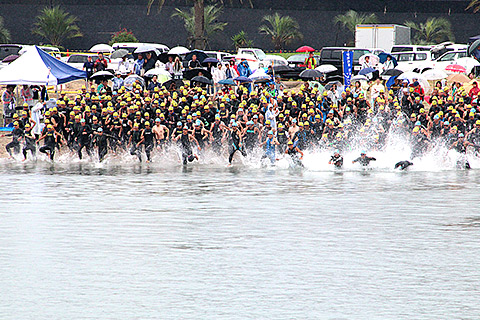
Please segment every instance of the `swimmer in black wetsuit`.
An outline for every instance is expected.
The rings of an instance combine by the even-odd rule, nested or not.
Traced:
[[[8,136],[12,136],[12,141],[6,145],[6,149],[11,159],[13,157],[11,149],[13,149],[15,153],[16,154],[20,152],[20,142],[23,138],[23,131],[19,126],[19,122],[15,120],[14,125],[14,129],[11,133],[2,135],[3,137]]]
[[[187,161],[191,163],[194,159],[198,160],[198,156],[195,154],[193,154],[191,143],[192,141],[195,142],[199,150],[201,150],[201,147],[200,147],[198,142],[193,135],[189,133],[189,128],[186,126],[184,126],[182,132],[178,136],[174,138],[174,141],[179,141],[180,139],[180,147],[182,151],[182,161],[183,165],[187,165]]]
[[[409,161],[400,161],[396,163],[394,169],[395,169],[399,168],[400,170],[404,170],[408,168],[409,166],[413,165],[413,163]]]
[[[144,123],[145,127],[145,128],[142,132],[142,139],[145,147],[145,151],[147,158],[147,163],[151,161],[151,151],[153,150],[154,146],[154,134],[151,128],[149,120]]]
[[[231,165],[233,158],[234,154],[238,151],[245,157],[246,157],[246,153],[243,149],[242,146],[242,141],[243,135],[236,122],[235,121],[232,125],[231,134],[231,144],[232,144],[230,153],[229,158],[229,165]]]
[[[57,134],[54,130],[54,129],[53,125],[49,124],[47,127],[47,131],[36,141],[38,142],[44,139],[45,139],[45,144],[39,150],[39,151],[48,155],[49,155],[51,161],[55,160],[54,159],[56,140],[57,142]]]
[[[33,133],[33,127],[31,127],[30,123],[26,123],[25,125],[24,140],[25,144],[22,150],[24,157],[23,161],[27,160],[27,151],[30,150],[33,157],[34,158],[36,158],[36,139],[34,134]]]
[[[304,166],[301,160],[302,160],[304,155],[303,153],[298,147],[294,146],[294,144],[290,139],[287,144],[287,148],[284,153],[290,156],[292,160],[294,165],[301,167],[305,167]]]
[[[470,169],[471,169],[471,167],[468,161],[466,153],[467,149],[467,147],[472,146],[476,148],[480,147],[464,139],[464,135],[463,133],[459,133],[457,141],[453,142],[449,149],[455,149],[459,154],[460,152],[460,158],[457,162],[457,167],[461,168]]]
[[[329,164],[333,164],[335,167],[336,168],[342,168],[343,164],[343,158],[340,154],[339,150],[335,150],[334,155],[332,155],[330,160],[329,163]]]
[[[368,166],[371,161],[376,161],[376,158],[372,157],[370,157],[366,156],[366,152],[364,151],[362,151],[360,157],[359,157],[351,162],[354,163],[358,162],[358,163],[362,164],[361,165],[365,167]]]

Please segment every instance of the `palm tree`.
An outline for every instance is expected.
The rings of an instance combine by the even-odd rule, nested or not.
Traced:
[[[289,16],[281,16],[278,12],[273,15],[267,15],[263,17],[263,21],[267,22],[269,24],[260,26],[259,31],[260,33],[268,35],[273,43],[276,50],[280,50],[287,44],[288,44],[294,40],[303,38],[303,36],[300,32],[298,22],[293,18]]]
[[[218,7],[215,5],[208,5],[204,7],[204,43],[208,42],[208,39],[214,34],[218,32],[223,31],[225,27],[228,23],[222,22],[218,22],[218,18],[222,13],[222,7]],[[183,19],[185,28],[190,35],[189,39],[192,40],[195,38],[195,11],[193,7],[188,11],[184,11],[175,7],[175,12],[171,17],[178,17]],[[199,49],[205,49],[203,47]]]
[[[444,18],[428,18],[426,22],[417,24],[411,21],[406,21],[405,25],[411,28],[414,32],[414,37],[413,39],[416,44],[431,44],[440,43],[446,41],[454,41],[454,36],[452,31],[452,27],[451,22]]]
[[[52,7],[45,7],[37,17],[37,21],[35,24],[35,28],[31,31],[35,34],[39,35],[51,43],[51,45],[60,46],[64,40],[77,37],[81,37],[83,36],[79,28],[75,23],[78,21],[78,17],[73,16],[58,6]]]
[[[238,48],[247,47],[253,47],[253,41],[247,38],[247,36],[246,32],[243,30],[231,37],[231,39],[233,42],[236,50],[238,50]]]
[[[4,21],[3,17],[0,16],[0,43],[7,43],[11,40],[11,36],[9,30],[4,27]]]
[[[479,11],[480,11],[480,0],[471,0],[471,1],[465,10],[473,9],[474,14],[475,13]]]
[[[206,41],[204,33],[205,31],[205,22],[204,15],[205,11],[204,9],[206,0],[192,0],[194,3],[193,10],[194,8],[194,31],[193,42],[195,48],[204,48],[206,45]],[[156,0],[148,0],[147,7],[147,14],[149,14],[152,6]],[[158,0],[158,10],[160,11],[165,4],[165,0]],[[224,0],[208,0],[209,3],[218,2],[222,4],[224,3]],[[243,4],[246,1],[248,1],[251,7],[253,7],[252,0],[238,0]],[[233,0],[228,1],[233,2]]]
[[[363,24],[378,23],[378,18],[374,13],[368,14],[363,13],[359,13],[353,10],[350,10],[344,14],[335,16],[334,21],[335,24],[340,24],[342,27],[351,32],[351,34],[354,38],[357,24]]]

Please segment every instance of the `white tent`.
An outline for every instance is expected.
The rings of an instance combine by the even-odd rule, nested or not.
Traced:
[[[86,72],[77,69],[53,57],[38,47],[34,46],[28,50],[12,63],[0,70],[0,84],[25,85],[57,85],[79,79],[86,79]]]

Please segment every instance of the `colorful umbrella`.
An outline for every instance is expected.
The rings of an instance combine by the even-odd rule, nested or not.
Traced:
[[[301,46],[303,47],[299,47],[296,51],[297,52],[314,52],[315,50],[315,49],[309,46]]]
[[[445,71],[461,73],[465,73],[466,72],[466,68],[460,65],[456,64],[450,64],[452,65],[448,65],[445,69]]]

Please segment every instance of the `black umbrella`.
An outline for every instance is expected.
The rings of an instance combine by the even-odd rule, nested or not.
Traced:
[[[172,79],[163,83],[162,86],[163,86],[169,91],[173,91],[182,86],[184,86],[184,84],[182,80],[176,80]]]
[[[385,76],[398,76],[402,74],[404,72],[398,69],[389,69],[382,72],[382,74],[380,75]]]
[[[201,63],[208,57],[206,53],[204,51],[195,49],[196,50],[191,51],[185,56],[185,60],[190,61],[188,60],[192,60],[192,56],[195,55],[196,55],[198,61]]]
[[[212,81],[204,76],[196,76],[191,79],[191,82],[195,82],[205,84],[212,84]]]
[[[166,52],[163,52],[165,53],[161,53],[158,57],[158,60],[163,63],[167,63],[170,56],[173,57],[173,61],[175,61],[175,58],[178,57],[182,60],[179,55],[175,54],[170,54]]]
[[[476,59],[480,59],[480,39],[479,39],[475,41],[469,46],[467,51],[468,55],[475,57]]]
[[[91,79],[96,80],[107,80],[113,78],[114,76],[113,74],[107,71],[99,71],[95,73],[91,76]]]
[[[219,61],[218,60],[214,58],[209,57],[204,60],[203,59],[202,65],[206,67],[209,64],[207,63],[212,63],[213,65],[217,65]]]
[[[111,60],[112,59],[122,58],[124,57],[128,55],[129,55],[129,51],[125,49],[119,49],[115,51],[110,55]]]
[[[303,71],[299,74],[299,77],[308,79],[319,78],[324,75],[323,74],[323,73],[317,70],[313,69],[307,69]]]
[[[184,78],[188,80],[192,79],[192,78],[201,74],[201,76],[204,76],[209,79],[212,79],[212,75],[208,70],[200,68],[195,68],[193,69],[192,69],[184,71]]]
[[[274,68],[269,68],[267,72],[267,74],[271,75],[274,71],[274,73],[279,74],[291,71],[294,69],[286,65],[276,65],[272,67]]]

